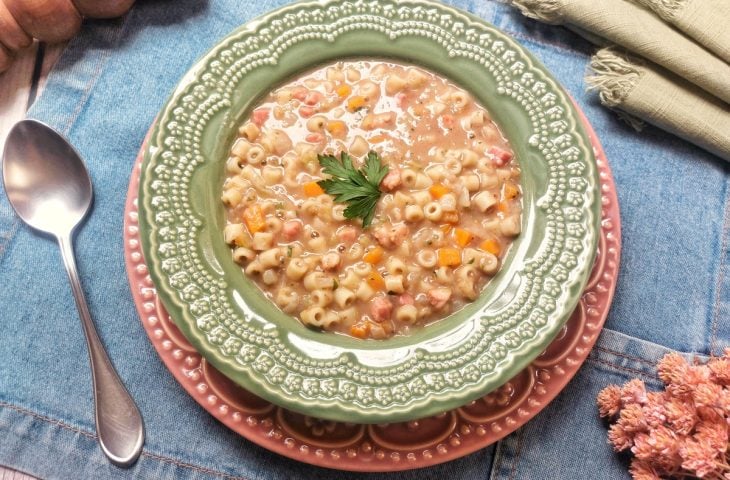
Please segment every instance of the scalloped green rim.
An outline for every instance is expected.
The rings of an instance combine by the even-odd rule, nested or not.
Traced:
[[[456,408],[497,388],[531,362],[548,345],[575,308],[588,277],[596,251],[600,216],[597,169],[588,137],[569,98],[541,64],[513,40],[479,18],[431,1],[321,1],[297,3],[278,9],[235,30],[195,64],[182,79],[158,117],[145,154],[139,194],[140,225],[143,250],[158,293],[171,317],[195,348],[219,370],[246,389],[274,403],[320,418],[363,423],[405,421]],[[521,163],[524,197],[523,232],[512,247],[503,268],[476,301],[456,313],[409,336],[382,341],[365,341],[309,330],[274,306],[241,272],[223,241],[224,210],[218,197],[224,176],[224,163],[238,123],[269,90],[298,73],[337,59],[358,57],[392,59],[421,66],[441,74],[470,91],[486,106],[511,142]]]

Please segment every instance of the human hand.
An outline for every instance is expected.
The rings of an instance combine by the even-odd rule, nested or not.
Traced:
[[[80,28],[83,17],[98,18],[112,18],[127,13],[135,0],[0,0],[0,73],[10,67],[16,53],[31,45],[34,38],[51,44],[67,40],[74,36]]]

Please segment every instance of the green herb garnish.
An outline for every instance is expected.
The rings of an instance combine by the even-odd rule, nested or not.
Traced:
[[[341,152],[339,161],[334,155],[318,155],[318,159],[324,173],[330,175],[330,179],[319,181],[318,185],[327,193],[334,197],[335,202],[348,204],[343,214],[347,219],[361,218],[363,228],[367,228],[372,222],[375,212],[376,206],[381,194],[379,184],[388,172],[388,166],[382,164],[380,158],[376,152],[370,151],[368,155],[364,166],[358,171],[354,166],[351,158],[347,153]]]
[[[293,252],[293,248],[292,246],[288,246],[287,249],[287,255],[288,257],[292,257]]]

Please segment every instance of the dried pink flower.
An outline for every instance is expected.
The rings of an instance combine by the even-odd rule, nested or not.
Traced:
[[[698,478],[703,478],[712,474],[717,474],[718,453],[704,442],[700,442],[689,438],[680,446],[680,454],[682,458],[682,468],[694,472]]]
[[[661,480],[661,478],[656,471],[648,462],[643,461],[633,458],[629,470],[633,479],[636,480]]]
[[[644,418],[642,407],[638,404],[628,404],[621,410],[617,424],[622,426],[623,430],[629,433],[639,432],[647,430],[647,424]]]
[[[697,425],[694,437],[697,441],[708,446],[719,453],[726,453],[728,446],[728,425],[726,421],[719,420],[721,421],[702,421]]]
[[[639,379],[632,379],[621,388],[621,398],[623,405],[631,404],[634,403],[643,404],[647,402],[647,394],[644,382]]]
[[[613,385],[603,390],[597,399],[601,416],[608,417],[614,422],[609,428],[608,439],[616,451],[630,450],[633,455],[630,471],[633,478],[641,480],[702,478],[730,480],[730,349],[726,349],[724,357],[711,359],[707,364],[689,365],[680,354],[669,354],[660,361],[658,367],[659,375],[665,384],[665,392],[647,392],[644,383],[638,379],[631,380],[622,387]]]
[[[717,358],[712,360],[708,363],[708,367],[711,372],[713,381],[721,385],[730,385],[730,359],[724,358]]]
[[[617,414],[621,406],[621,388],[616,385],[609,385],[598,394],[597,401],[600,417],[612,417]]]
[[[673,384],[682,384],[685,373],[689,366],[684,358],[677,353],[671,353],[666,355],[658,362],[657,371],[660,378],[666,385]]]
[[[674,397],[669,397],[663,407],[664,412],[666,416],[667,421],[674,431],[681,435],[688,435],[692,430],[699,419],[693,403],[687,399]]]
[[[698,407],[702,406],[709,407],[722,407],[721,399],[723,391],[722,387],[713,383],[700,383],[695,388],[692,394],[692,397],[695,403]]]
[[[633,437],[630,433],[625,431],[623,427],[617,423],[609,427],[608,436],[609,441],[613,446],[614,450],[618,452],[626,450],[631,448],[633,444]]]

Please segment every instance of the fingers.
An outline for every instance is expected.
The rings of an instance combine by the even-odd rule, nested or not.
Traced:
[[[28,47],[32,42],[32,37],[23,30],[8,10],[4,3],[0,0],[0,42],[11,51],[16,51]]]
[[[94,18],[114,18],[125,14],[131,7],[135,0],[119,0],[115,1],[107,0],[73,0],[76,7],[82,16]]]
[[[14,58],[8,50],[0,44],[0,74],[9,68]]]
[[[80,28],[82,19],[71,0],[4,0],[7,9],[12,15],[21,28],[29,35],[43,41],[54,43],[67,40],[74,36]]]

